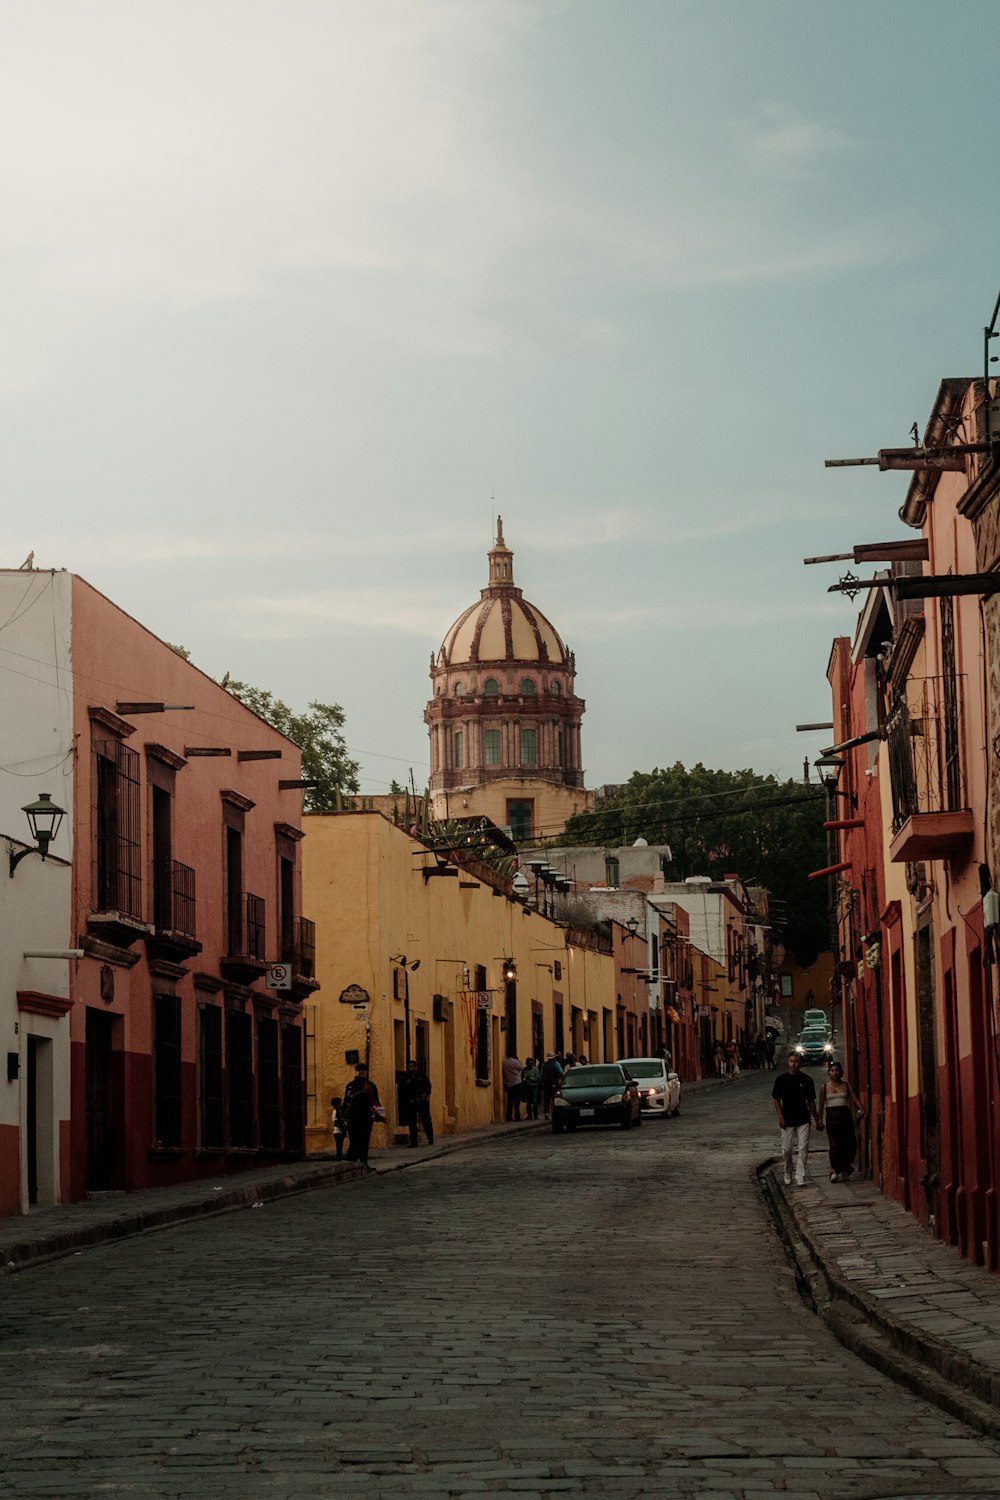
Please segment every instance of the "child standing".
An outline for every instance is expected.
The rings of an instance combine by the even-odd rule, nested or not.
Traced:
[[[343,1157],[343,1148],[346,1129],[346,1121],[343,1110],[343,1102],[341,1096],[336,1096],[331,1099],[331,1109],[332,1125],[336,1159],[340,1161]]]

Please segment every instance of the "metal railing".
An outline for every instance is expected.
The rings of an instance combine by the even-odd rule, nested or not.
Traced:
[[[167,860],[155,870],[154,907],[154,924],[158,931],[173,932],[194,940],[196,932],[196,891],[195,870],[178,861]]]
[[[895,702],[886,724],[887,743],[893,804],[893,826],[897,831],[913,814],[956,811],[966,806],[964,776],[961,755],[962,677],[908,679],[904,695]]]

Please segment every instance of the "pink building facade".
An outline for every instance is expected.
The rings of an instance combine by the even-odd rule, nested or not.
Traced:
[[[966,1257],[1000,1269],[1000,1038],[997,1013],[996,932],[990,909],[998,882],[997,803],[1000,655],[996,574],[1000,560],[995,543],[1000,487],[994,390],[971,378],[942,382],[920,448],[886,452],[882,467],[913,470],[900,518],[918,534],[907,559],[898,553],[868,597],[848,660],[844,642],[835,647],[831,680],[838,741],[864,739],[838,753],[839,815],[862,825],[838,830],[840,965],[849,1064],[869,1102],[868,1162],[881,1186]]]
[[[19,1109],[7,1103],[3,1126],[18,1150],[4,1153],[0,1201],[6,1213],[110,1191],[166,1185],[302,1154],[305,1057],[300,1003],[314,988],[314,932],[301,913],[301,775],[299,750],[204,674],[77,576],[38,574],[49,586],[39,597],[22,642],[53,689],[49,739],[61,768],[56,780],[43,759],[27,757],[18,790],[44,788],[67,810],[57,863],[25,860],[11,886],[32,866],[32,880],[65,887],[65,903],[46,913],[46,960],[25,956],[7,982],[6,1008],[45,1027],[46,1066],[22,1070]],[[22,714],[21,735],[30,750],[37,734],[39,705]],[[8,788],[0,788],[5,833],[19,836]],[[20,589],[25,575],[5,574],[0,585]],[[48,661],[58,639],[65,639],[64,661]]]

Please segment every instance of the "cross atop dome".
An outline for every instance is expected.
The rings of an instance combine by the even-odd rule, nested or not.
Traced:
[[[503,540],[502,519],[498,514],[496,538],[493,548],[489,551],[489,588],[498,587],[510,588],[513,582],[512,561],[513,553]]]

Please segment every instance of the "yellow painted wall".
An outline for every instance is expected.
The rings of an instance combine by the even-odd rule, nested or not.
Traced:
[[[398,1117],[394,1081],[405,1060],[405,1003],[394,995],[394,956],[403,955],[420,968],[408,971],[411,1055],[418,1056],[418,1035],[427,1037],[426,1062],[432,1085],[431,1109],[436,1133],[464,1132],[504,1117],[498,1065],[505,1051],[503,959],[512,957],[517,967],[517,1053],[522,1060],[535,1051],[532,1000],[541,1003],[542,1053],[555,1050],[554,1006],[563,1005],[565,1047],[584,1051],[590,1060],[604,1060],[603,1011],[615,1007],[613,957],[569,942],[566,928],[534,912],[454,865],[457,875],[424,879],[421,870],[437,863],[424,846],[376,812],[307,816],[303,856],[303,901],[317,925],[317,975],[322,990],[306,1007],[308,1113],[307,1150],[330,1147],[329,1100],[354,1076],[344,1052],[366,1049],[366,1024],[338,997],[349,985],[358,985],[370,995],[369,1068],[389,1114],[389,1126],[375,1128],[373,1148],[388,1143],[403,1123]],[[490,1077],[485,1086],[476,1082],[463,1000],[466,966],[473,981],[477,964],[484,967],[490,992]],[[434,995],[444,996],[449,1019],[434,1021]]]
[[[534,804],[533,839],[540,840],[558,837],[570,816],[591,810],[593,803],[593,793],[585,789],[557,785],[539,778],[526,778],[494,781],[466,789],[434,792],[431,797],[432,816],[439,818],[485,815],[501,828],[508,825],[507,799],[531,800]]]

